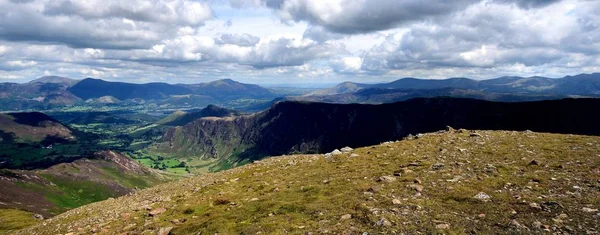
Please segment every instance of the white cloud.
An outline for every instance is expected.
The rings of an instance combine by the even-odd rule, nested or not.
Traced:
[[[112,80],[186,82],[224,78],[234,78],[250,82],[304,81],[319,82],[351,80],[360,81],[391,80],[406,76],[437,78],[456,76],[483,78],[507,75],[536,75],[559,76],[584,72],[597,72],[600,66],[600,2],[583,0],[532,0],[485,0],[431,1],[427,4],[414,0],[263,0],[241,1],[234,0],[214,1],[177,0],[87,1],[61,0],[0,0],[0,80],[21,77],[25,80],[49,74],[75,77],[96,76]]]

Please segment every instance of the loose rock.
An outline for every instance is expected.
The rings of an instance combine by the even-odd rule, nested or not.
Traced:
[[[487,194],[483,192],[479,192],[478,194],[474,196],[474,198],[480,200],[485,201],[489,201],[491,198],[492,197]]]
[[[381,176],[379,179],[380,182],[384,182],[389,183],[396,181],[396,178],[392,176]]]
[[[157,234],[158,235],[169,235],[171,231],[174,228],[172,227],[164,227],[166,228],[161,228]]]

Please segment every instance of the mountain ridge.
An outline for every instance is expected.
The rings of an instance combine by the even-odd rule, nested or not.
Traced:
[[[230,170],[198,176],[144,190],[112,200],[95,203],[67,212],[36,226],[14,233],[27,234],[103,233],[166,234],[269,234],[290,233],[294,234],[349,233],[389,234],[396,233],[475,233],[488,234],[500,231],[512,234],[541,233],[548,230],[563,233],[589,233],[600,229],[596,216],[600,198],[596,176],[600,171],[596,156],[600,148],[599,137],[506,131],[474,131],[450,129],[446,131],[423,134],[415,138],[356,149],[330,156],[318,155],[300,155],[273,157]]]
[[[269,109],[259,113],[231,118],[209,118],[199,119],[187,125],[168,130],[163,137],[162,141],[154,146],[153,150],[163,154],[178,156],[198,156],[204,159],[223,162],[227,165],[243,164],[267,156],[301,153],[324,153],[347,145],[359,147],[401,138],[411,134],[435,131],[450,126],[472,129],[513,130],[529,130],[546,132],[600,135],[600,114],[585,107],[600,107],[600,99],[570,99],[551,101],[512,103],[491,102],[469,99],[443,98],[418,98],[402,102],[378,105],[313,103],[309,102],[278,102]]]

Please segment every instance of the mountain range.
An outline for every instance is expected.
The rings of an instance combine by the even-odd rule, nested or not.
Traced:
[[[217,118],[213,117],[199,119],[184,126],[176,127],[167,131],[161,142],[154,146],[156,152],[170,156],[198,156],[203,159],[219,162],[224,166],[243,164],[263,157],[299,153],[325,153],[345,146],[360,147],[402,138],[408,135],[441,130],[449,126],[459,128],[497,130],[530,130],[543,132],[600,135],[600,113],[588,107],[600,107],[600,99],[570,99],[551,101],[511,103],[492,102],[470,99],[448,98],[418,98],[402,102],[378,105],[348,104],[330,104],[286,101],[277,103],[269,109],[263,112],[235,117]],[[221,169],[219,165],[211,170]]]
[[[79,104],[103,105],[116,104],[126,100],[133,100],[137,102],[157,101],[161,104],[171,104],[178,105],[183,104],[192,105],[196,104],[203,105],[220,102],[225,102],[240,99],[262,99],[269,100],[278,96],[270,90],[257,85],[240,83],[229,79],[224,79],[206,83],[194,84],[178,84],[156,83],[138,84],[119,82],[112,82],[91,78],[77,80],[61,77],[49,76],[40,78],[27,83],[0,83],[0,110],[44,110],[56,107]]]
[[[341,83],[335,87],[312,92],[303,96],[291,97],[291,99],[296,100],[337,103],[388,103],[420,97],[435,97],[442,96],[480,99],[494,101],[514,102],[569,98],[570,97],[600,97],[600,73],[582,74],[574,76],[568,76],[561,78],[531,77],[503,77],[487,80],[474,80],[466,78],[452,78],[440,80],[429,80],[413,78],[404,78],[389,83],[367,84],[348,82]]]
[[[42,110],[58,107],[78,104],[99,105],[108,105],[121,104],[121,101],[133,101],[125,104],[137,104],[153,101],[160,105],[191,106],[201,106],[238,100],[261,100],[262,103],[243,107],[249,111],[253,111],[267,108],[266,101],[287,96],[253,84],[246,84],[227,79],[197,84],[178,84],[156,83],[138,84],[119,82],[112,82],[91,78],[77,80],[61,77],[50,76],[40,78],[24,84],[0,83],[0,110]],[[557,78],[535,77],[503,77],[487,80],[474,80],[466,78],[453,78],[440,80],[409,78],[403,78],[389,83],[371,84],[344,82],[332,88],[313,91],[301,96],[290,96],[285,99],[318,102],[343,103],[369,103],[373,104],[397,102],[413,98],[446,96],[450,97],[483,99],[484,100],[510,102],[558,99],[573,97],[600,97],[600,73],[594,73]]]

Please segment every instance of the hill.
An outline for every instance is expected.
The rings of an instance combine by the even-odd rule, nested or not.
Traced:
[[[262,87],[257,85],[251,84],[246,84],[237,82],[230,79],[224,79],[207,83],[188,85],[181,85],[194,91],[195,94],[207,96],[214,98],[218,100],[222,100],[251,99],[272,99],[276,97],[276,95],[268,89]]]
[[[600,113],[588,107],[600,107],[600,99],[571,99],[552,101],[513,103],[503,103],[466,99],[444,98],[422,98],[395,103],[378,105],[306,103],[300,102],[279,102],[268,110],[260,113],[232,118],[203,118],[184,126],[171,129],[164,135],[163,140],[151,149],[161,154],[178,158],[194,156],[204,160],[219,163],[210,170],[220,170],[269,156],[299,153],[325,153],[344,146],[366,146],[390,140],[403,138],[408,135],[439,130],[449,125],[461,128],[503,130],[529,130],[547,132],[600,135]]]
[[[60,84],[66,87],[70,87],[74,85],[80,81],[78,80],[77,80],[69,78],[57,76],[46,76],[30,81],[29,84],[41,83],[44,84]]]
[[[570,98],[566,95],[546,94],[529,94],[517,93],[519,94],[489,92],[467,89],[452,88],[430,89],[399,89],[377,88],[361,88],[352,92],[338,93],[327,95],[316,95],[289,97],[290,100],[318,102],[345,104],[355,103],[366,104],[373,104],[392,103],[417,98],[451,97],[456,98],[465,98],[503,102],[516,102],[533,101],[552,100]]]
[[[395,93],[395,96],[403,96],[402,92],[410,91],[414,91],[413,95],[420,95],[417,97],[431,97],[440,91],[447,90],[462,91],[459,93],[479,93],[476,98],[481,98],[496,101],[508,101],[541,100],[545,97],[550,97],[553,99],[572,96],[587,96],[596,97],[600,96],[600,73],[583,74],[556,79],[543,77],[503,77],[486,80],[474,80],[466,78],[453,78],[437,80],[431,79],[403,78],[389,83],[371,84],[364,84],[348,82],[344,82],[333,88],[325,89],[313,92],[302,97],[298,97],[295,99],[319,101],[319,98],[332,102],[348,100],[348,96],[334,96],[332,95],[351,94],[360,96],[360,90],[371,89],[371,94],[376,92],[380,95]],[[383,102],[397,101],[390,98],[381,97],[377,100],[384,100]],[[395,90],[391,93],[389,90]]]
[[[81,101],[78,97],[67,91],[67,88],[78,82],[67,78],[55,77],[43,77],[24,84],[10,83],[0,83],[0,110],[5,110],[46,109],[58,106],[71,105]]]
[[[41,142],[48,138],[58,138],[67,141],[75,140],[76,138],[73,134],[73,130],[54,119],[42,113],[36,112],[32,112],[30,113],[14,113],[0,114],[0,131],[6,138],[3,137],[0,141],[3,142]],[[12,136],[9,140],[8,136]]]
[[[119,100],[122,100],[138,98],[150,100],[157,99],[165,99],[172,95],[183,95],[192,93],[189,89],[179,86],[162,83],[135,84],[119,82],[110,82],[98,79],[87,78],[67,89],[78,97],[85,100],[98,98],[106,96],[112,96]]]
[[[19,212],[23,213],[27,212],[41,215],[47,218],[80,206],[114,197],[121,196],[139,189],[146,188],[170,180],[161,173],[147,168],[121,154],[109,151],[96,153],[86,158],[79,159],[69,163],[61,163],[42,170],[0,170],[0,186],[3,190],[0,194],[0,221],[11,218],[2,217],[3,212],[9,209],[19,209],[13,213]],[[7,229],[0,223],[0,233]]]
[[[171,126],[182,126],[204,117],[229,117],[238,116],[242,114],[237,111],[223,108],[213,105],[209,105],[205,108],[200,110],[201,111],[191,112],[177,111],[165,118],[155,123],[162,125]]]
[[[599,137],[535,133],[531,132],[452,130],[422,135],[418,138],[363,148],[331,156],[305,155],[275,157],[227,171],[190,178],[140,191],[114,200],[103,201],[69,211],[39,225],[15,234],[90,234],[96,232],[112,234],[285,234],[395,234],[406,233],[438,234],[492,234],[500,232],[511,234],[534,233],[563,233],[584,234],[599,231],[600,187]]]

